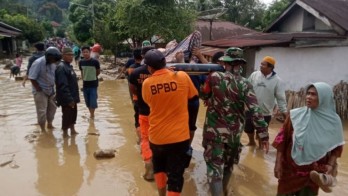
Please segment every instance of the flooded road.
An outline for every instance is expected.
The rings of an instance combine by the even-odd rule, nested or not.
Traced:
[[[8,74],[0,74],[0,164],[12,160],[12,162],[0,167],[0,195],[13,196],[21,195],[32,196],[45,195],[43,196],[98,195],[103,196],[116,195],[125,196],[129,195],[140,196],[147,196],[158,195],[155,183],[146,182],[141,176],[144,170],[139,148],[136,144],[136,137],[133,124],[133,112],[128,92],[126,80],[110,81],[104,81],[100,83],[99,92],[99,107],[96,111],[96,119],[92,121],[88,119],[89,113],[83,102],[78,105],[78,117],[76,127],[79,134],[73,137],[63,138],[60,128],[61,124],[61,109],[58,108],[53,125],[57,128],[45,133],[38,132],[39,128],[36,124],[36,113],[30,84],[23,88],[20,83],[8,78]],[[273,176],[273,169],[276,151],[272,147],[268,155],[253,147],[244,147],[241,156],[240,164],[236,166],[230,183],[231,195],[242,196],[267,196],[276,194],[277,181]],[[197,123],[198,127],[193,143],[194,153],[190,166],[185,173],[185,182],[182,195],[196,195],[207,196],[209,191],[205,174],[206,170],[205,163],[202,156],[203,150],[201,146],[202,136],[202,127],[204,119],[205,108],[201,107]],[[333,195],[337,196],[348,195],[348,148],[346,144],[343,155],[339,162],[338,185],[331,194],[320,193],[320,195]],[[117,150],[115,158],[100,160],[94,158],[93,153],[99,149],[113,149]],[[280,124],[273,123],[270,130],[271,141],[275,136]],[[347,122],[345,124],[345,140],[348,140]],[[247,139],[243,136],[242,143],[247,143]]]

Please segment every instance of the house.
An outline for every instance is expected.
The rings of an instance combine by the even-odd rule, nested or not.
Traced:
[[[277,62],[275,70],[286,83],[286,89],[297,91],[310,83],[320,81],[326,82],[333,86],[339,83],[341,80],[348,81],[348,63],[346,55],[348,54],[348,1],[342,0],[294,0],[286,9],[264,32],[252,33],[211,41],[204,42],[202,45],[206,47],[214,48],[214,50],[203,54],[208,56],[215,51],[223,50],[229,47],[240,47],[244,49],[248,65],[245,75],[248,76],[252,71],[257,70],[263,57],[267,55],[274,56]]]
[[[200,19],[202,20],[197,20],[195,24],[195,30],[200,31],[202,35],[202,40],[203,42],[208,41],[222,39],[227,37],[236,36],[249,33],[254,33],[257,31],[236,24],[228,21],[214,20],[206,20]]]
[[[236,24],[232,22],[227,21],[223,21],[216,19],[212,20],[206,19],[201,19],[196,21],[195,26],[195,30],[200,31],[202,35],[202,41],[203,43],[208,41],[217,40],[223,39],[227,37],[243,35],[243,34],[256,33],[257,31]],[[226,49],[222,48],[218,48],[206,46],[202,47],[201,52],[206,55],[205,56],[209,61],[213,55],[218,51],[223,51]]]
[[[17,50],[16,40],[15,38],[19,35],[21,34],[21,30],[20,30],[5,23],[0,21],[0,59],[1,57],[12,56]]]

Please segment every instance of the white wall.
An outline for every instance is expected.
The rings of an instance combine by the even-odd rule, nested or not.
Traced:
[[[259,70],[260,62],[264,56],[273,56],[276,60],[275,70],[285,83],[287,90],[295,90],[297,91],[301,88],[311,83],[320,81],[325,82],[333,86],[340,82],[341,80],[348,81],[348,46],[344,47],[331,47],[309,48],[293,48],[273,47],[263,48],[256,52],[255,61],[255,70]]]
[[[285,21],[283,21],[279,27],[280,32],[301,32],[303,29],[303,20],[304,10],[299,8],[295,9],[293,9],[293,11],[290,16],[287,17]]]
[[[332,28],[328,26],[320,20],[316,18],[315,21],[315,30],[333,30]]]

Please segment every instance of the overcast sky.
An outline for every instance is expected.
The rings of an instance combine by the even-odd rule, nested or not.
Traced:
[[[274,0],[259,0],[262,2],[266,4],[268,4],[272,2]]]

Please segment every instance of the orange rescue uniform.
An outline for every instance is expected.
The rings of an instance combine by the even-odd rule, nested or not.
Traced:
[[[198,95],[198,93],[190,78],[186,73],[181,71],[173,72],[167,69],[162,69],[154,72],[151,77],[148,78],[144,81],[142,89],[142,95],[145,102],[149,105],[150,109],[149,122],[150,122],[149,135],[149,139],[151,143],[159,145],[166,144],[170,144],[184,141],[190,139],[188,121],[188,99]]]

